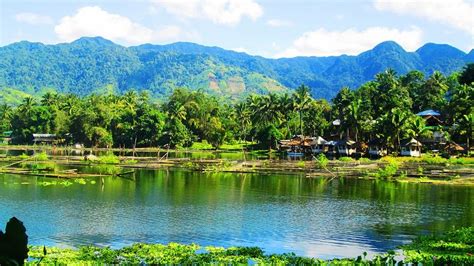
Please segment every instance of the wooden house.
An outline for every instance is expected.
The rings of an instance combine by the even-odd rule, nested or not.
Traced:
[[[426,141],[426,146],[436,146],[441,143],[446,143],[445,134],[441,131],[445,127],[445,123],[441,120],[441,115],[439,112],[432,110],[427,110],[417,113],[417,115],[422,117],[425,121],[426,126],[433,132],[433,136],[431,139],[421,140],[424,146]],[[436,148],[430,147],[430,151]]]
[[[44,144],[54,144],[58,142],[58,140],[56,134],[33,134],[33,140],[34,144],[39,144],[37,143]]]
[[[403,156],[408,156],[417,157],[421,156],[421,152],[422,144],[417,140],[413,138],[410,139],[402,140],[400,144],[401,154]]]
[[[288,140],[280,140],[279,143],[279,149],[282,151],[286,151],[287,154],[291,156],[301,156],[310,151],[311,151],[311,143],[313,139],[312,138],[299,135],[295,135],[292,139]]]
[[[319,136],[318,136],[311,141],[311,145],[312,153],[316,154],[328,152],[327,142],[326,140]]]
[[[337,145],[337,153],[341,156],[350,156],[356,153],[356,142],[352,140],[346,139],[347,140],[343,140],[337,141],[336,147]]]
[[[388,149],[386,143],[380,139],[374,139],[368,142],[368,153],[370,157],[382,157],[387,155],[388,153]]]

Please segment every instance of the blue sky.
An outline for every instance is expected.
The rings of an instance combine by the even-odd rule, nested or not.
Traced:
[[[72,1],[46,0],[0,0],[0,46],[23,40],[38,41],[51,44],[72,41],[82,36],[101,36],[123,45],[130,46],[146,43],[165,44],[180,41],[189,41],[211,46],[216,46],[268,57],[321,56],[347,54],[357,54],[368,49],[385,40],[395,40],[409,51],[415,50],[426,42],[447,43],[467,52],[474,47],[474,0],[332,0],[272,0],[102,0],[90,1],[86,0]]]

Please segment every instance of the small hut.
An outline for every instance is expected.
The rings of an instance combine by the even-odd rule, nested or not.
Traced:
[[[382,157],[387,155],[388,153],[388,149],[386,143],[380,139],[374,139],[370,141],[369,140],[368,146],[369,144],[369,148],[368,152],[370,157]]]
[[[352,140],[348,139],[343,140],[337,141],[337,151],[340,156],[350,156],[356,152],[356,142]]]
[[[2,140],[2,143],[5,144],[9,144],[11,142],[12,138],[12,133],[14,132],[10,131],[7,131],[3,132],[1,136]]]
[[[37,143],[44,144],[52,144],[56,143],[58,139],[57,138],[56,134],[33,134],[33,141],[36,145]]]
[[[410,139],[402,140],[400,144],[401,151],[401,155],[403,156],[420,157],[421,155],[421,150],[422,144],[417,140],[413,138]]]
[[[463,147],[456,143],[452,141],[448,141],[444,147],[444,151],[448,153],[449,155],[453,155],[462,153],[466,150]]]
[[[327,142],[326,140],[319,136],[315,138],[314,137],[311,143],[311,148],[313,153],[315,154],[324,153],[328,151]]]

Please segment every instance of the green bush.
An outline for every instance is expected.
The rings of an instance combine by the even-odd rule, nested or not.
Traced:
[[[107,154],[109,155],[101,156],[98,158],[98,162],[102,164],[119,164],[120,162],[120,161],[119,157],[113,154]]]
[[[323,154],[322,153],[320,154],[316,157],[316,166],[320,168],[326,168],[329,162],[328,158]]]
[[[344,162],[350,162],[354,161],[354,159],[350,157],[341,157],[340,156],[339,161]]]
[[[399,168],[398,164],[396,163],[390,163],[384,167],[379,169],[375,174],[375,177],[379,179],[383,179],[388,180],[395,176]]]
[[[33,158],[36,160],[41,161],[46,161],[48,160],[48,156],[44,150],[43,152],[34,154]]]

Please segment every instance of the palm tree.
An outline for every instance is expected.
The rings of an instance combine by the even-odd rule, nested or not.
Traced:
[[[474,119],[474,112],[471,112],[471,113],[467,115],[463,115],[460,121],[459,125],[461,130],[461,134],[466,135],[466,142],[468,153],[470,150],[470,145],[471,139],[473,135]]]
[[[358,137],[361,120],[362,119],[361,114],[361,110],[362,100],[360,98],[352,100],[348,108],[348,113],[350,122],[346,124],[354,127],[355,131],[355,139],[356,143],[358,141]]]
[[[426,126],[426,122],[425,121],[422,117],[418,116],[415,116],[412,120],[411,118],[409,122],[408,120],[409,125],[409,129],[407,132],[409,136],[414,138],[416,139],[424,135],[430,131],[430,129]]]
[[[251,113],[246,102],[241,102],[237,104],[236,103],[234,110],[235,114],[235,118],[241,123],[239,123],[240,129],[240,139],[241,141],[246,139],[246,134],[248,129],[248,125],[249,127],[251,123]]]
[[[304,135],[302,114],[307,108],[312,100],[312,98],[310,94],[310,90],[307,86],[303,85],[302,85],[296,89],[294,96],[294,102],[295,110],[298,111],[299,115],[300,128],[300,132],[302,136]]]
[[[29,116],[30,115],[33,108],[36,104],[35,99],[30,96],[24,98],[22,103],[20,104],[18,108],[20,111],[22,113],[27,116]]]
[[[45,106],[51,107],[57,104],[59,99],[59,97],[57,93],[48,92],[43,95],[41,100],[41,104]]]
[[[392,113],[391,120],[391,125],[394,130],[393,131],[393,136],[395,136],[397,140],[397,150],[400,146],[400,135],[403,130],[406,126],[407,121],[409,118],[409,113],[405,111],[398,108],[393,108],[391,112]]]

